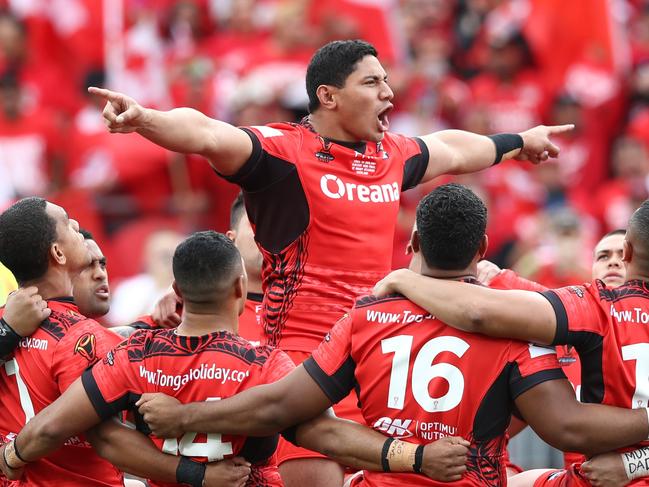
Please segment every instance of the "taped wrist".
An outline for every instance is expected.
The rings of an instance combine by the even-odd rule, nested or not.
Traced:
[[[186,457],[181,457],[181,458],[176,471],[176,479],[177,483],[187,484],[193,487],[202,487],[205,474],[206,465],[203,463],[196,462]]]
[[[0,358],[4,357],[9,354],[13,352],[18,345],[20,341],[23,337],[16,333],[6,321],[2,318],[0,318]]]
[[[500,163],[504,157],[509,158],[513,156],[512,152],[522,149],[524,145],[523,139],[519,134],[507,133],[501,133],[487,136],[494,142],[496,153],[495,159],[493,165]]]
[[[384,472],[415,472],[419,473],[421,469],[421,465],[423,458],[423,446],[397,440],[393,438],[388,438],[383,445],[382,454],[382,467]]]
[[[625,470],[628,479],[631,480],[649,475],[649,447],[643,448],[628,452],[622,453],[621,455]]]

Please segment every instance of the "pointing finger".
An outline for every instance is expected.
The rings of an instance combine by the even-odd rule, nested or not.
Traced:
[[[572,124],[564,124],[566,125],[550,126],[548,128],[548,132],[550,135],[554,134],[558,134],[568,132],[574,129],[576,125]]]
[[[116,92],[107,89],[95,87],[89,87],[88,92],[92,94],[98,95],[104,98],[109,101],[119,101],[122,99],[122,95]]]

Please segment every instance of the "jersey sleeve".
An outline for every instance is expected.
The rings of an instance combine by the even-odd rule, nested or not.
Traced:
[[[287,375],[295,369],[295,365],[288,355],[284,352],[276,348],[271,354],[264,365],[261,382],[266,384],[278,381]]]
[[[548,288],[537,283],[521,277],[511,270],[507,269],[504,269],[493,278],[489,284],[489,288],[508,290],[523,290],[539,292],[546,291]]]
[[[337,322],[318,347],[313,353],[303,364],[308,373],[333,403],[337,403],[349,394],[355,383],[355,364],[351,355],[352,318],[348,313]]]
[[[564,379],[566,378],[558,361],[556,351],[553,347],[547,347],[523,342],[513,341],[510,350],[509,362],[512,366],[509,378],[509,386],[512,399],[514,399],[531,388],[543,382],[550,380]]]
[[[62,394],[84,371],[104,357],[115,346],[123,340],[123,338],[111,332],[93,320],[87,320],[86,322],[77,324],[57,343],[52,362],[52,375],[55,379]]]
[[[227,176],[220,175],[228,181],[238,185],[246,192],[253,192],[262,191],[282,180],[296,169],[290,161],[296,160],[299,134],[291,125],[283,124],[281,129],[270,126],[254,126],[241,128],[251,139],[253,147],[251,156],[235,174]]]
[[[82,378],[82,383],[89,398],[99,416],[103,419],[110,417],[121,411],[129,409],[137,400],[143,391],[130,372],[128,353],[128,343],[118,346],[107,353],[105,358],[83,373]]]
[[[413,138],[398,135],[394,136],[394,141],[401,151],[404,162],[402,191],[410,189],[418,185],[421,181],[428,167],[429,161],[429,153],[428,148],[423,140],[419,138]]]
[[[596,286],[591,284],[582,286],[572,286],[548,291],[541,293],[551,304],[555,313],[557,329],[553,345],[567,344],[577,347],[583,347],[592,341],[598,342],[605,333],[608,323],[597,300],[593,295],[591,291],[597,291]]]

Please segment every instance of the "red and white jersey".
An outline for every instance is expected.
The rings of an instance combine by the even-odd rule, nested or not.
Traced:
[[[0,368],[0,403],[2,407],[0,418],[0,435],[3,442],[13,439],[28,421],[59,397],[83,371],[102,357],[122,339],[96,322],[81,315],[70,297],[47,301],[52,312],[35,333],[21,341],[15,351]],[[49,486],[123,486],[123,476],[117,469],[97,455],[83,435],[71,438],[58,450],[26,467],[23,479],[10,485]]]
[[[282,351],[266,347],[255,347],[239,336],[223,331],[201,336],[182,336],[169,329],[154,330],[138,330],[129,339],[107,354],[106,358],[84,373],[81,380],[100,418],[107,418],[121,411],[132,409],[137,410],[134,404],[143,393],[161,392],[174,397],[184,403],[223,399],[254,386],[273,382],[285,376],[295,367],[292,362]],[[190,456],[199,461],[214,461],[242,454],[254,464],[247,485],[251,487],[260,485],[278,487],[283,485],[272,457],[278,437],[257,438],[229,435],[187,433],[180,438],[163,439],[151,436],[155,444],[165,453]],[[149,482],[153,485],[180,485],[172,484]]]
[[[256,293],[248,293],[243,314],[239,318],[239,324],[238,335],[249,341],[255,346],[259,346],[266,343],[262,319],[263,311],[263,295]]]
[[[602,281],[596,280],[591,283],[547,291],[542,294],[550,301],[556,314],[557,328],[555,345],[568,344],[575,348],[581,359],[581,401],[591,403],[598,403],[627,408],[643,408],[648,406],[649,394],[649,300],[649,284],[639,280],[628,281],[616,289],[607,288]],[[645,447],[649,442],[642,443]]]
[[[563,378],[554,350],[516,341],[496,339],[460,331],[446,325],[399,294],[380,299],[369,297],[358,300],[352,311],[338,322],[313,354],[302,365],[333,402],[337,402],[355,388],[365,422],[384,434],[422,445],[446,436],[462,436],[471,442],[467,471],[462,480],[451,484],[440,483],[416,474],[365,472],[364,486],[443,485],[471,486],[504,485],[507,480],[503,456],[506,444],[505,433],[510,421],[513,398],[544,381]]]
[[[393,240],[401,192],[418,184],[428,167],[428,150],[422,140],[388,133],[380,143],[338,143],[322,138],[306,124],[278,123],[244,129],[253,140],[253,152],[248,162],[234,175],[225,178],[243,187],[247,212],[264,259],[262,274],[264,286],[264,325],[268,343],[286,350],[311,352],[335,322],[352,306],[355,297],[368,293],[373,285],[390,270]]]

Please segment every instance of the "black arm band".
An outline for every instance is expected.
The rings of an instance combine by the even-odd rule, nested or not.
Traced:
[[[493,165],[500,163],[504,155],[510,152],[518,149],[522,149],[524,145],[522,137],[518,134],[508,133],[501,133],[487,136],[495,143],[496,155]]]
[[[419,445],[416,450],[415,453],[415,461],[413,467],[413,471],[416,473],[421,473],[421,469],[423,461],[424,445]]]
[[[13,352],[18,345],[20,341],[23,337],[17,334],[11,327],[4,319],[0,318],[0,358],[2,358],[9,354]]]
[[[177,483],[187,484],[193,487],[202,487],[205,474],[206,465],[203,463],[196,462],[187,457],[182,456],[178,465],[176,472],[176,479]]]
[[[382,468],[384,472],[390,472],[389,462],[387,458],[388,453],[391,445],[395,440],[394,438],[387,438],[383,446],[381,456]]]

